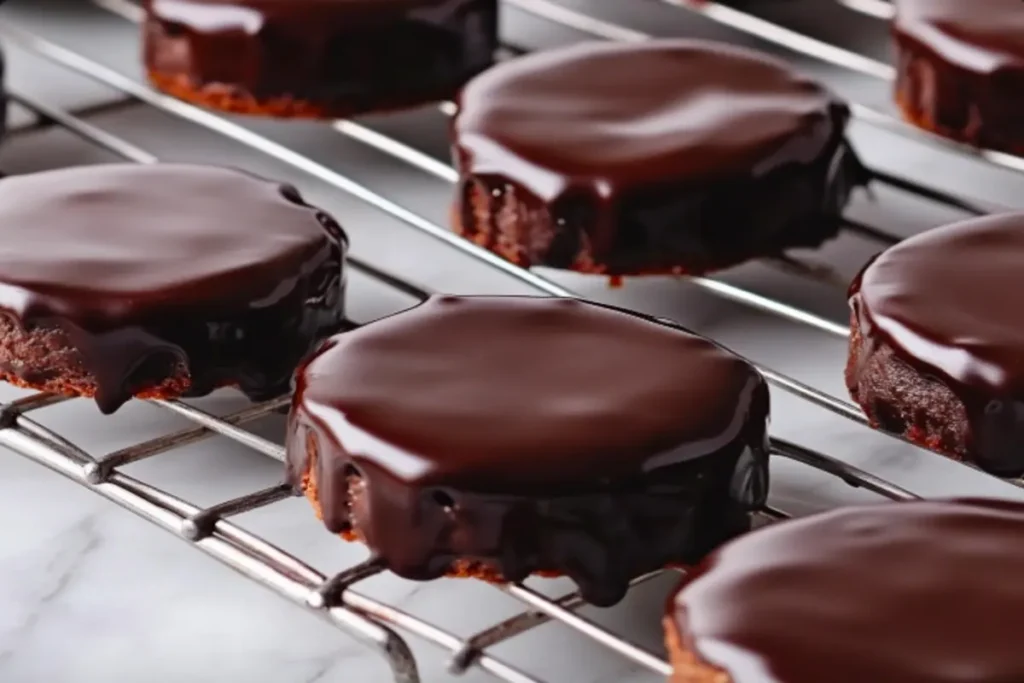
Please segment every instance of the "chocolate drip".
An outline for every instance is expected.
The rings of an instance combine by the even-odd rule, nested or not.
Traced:
[[[587,303],[559,299],[439,297],[414,309],[331,339],[299,372],[288,438],[289,479],[312,498],[329,530],[359,535],[398,575],[429,580],[454,570],[517,581],[537,571],[564,573],[575,580],[592,603],[611,604],[622,598],[630,578],[671,563],[691,563],[725,539],[749,528],[748,512],[763,503],[767,489],[767,387],[751,365],[703,339],[634,314]]]
[[[1024,311],[1015,296],[1024,279],[1019,263],[1024,250],[1024,214],[1010,214],[967,221],[916,236],[882,253],[862,271],[850,288],[851,304],[859,330],[869,344],[875,339],[890,346],[899,358],[926,376],[935,377],[953,392],[966,408],[971,449],[979,465],[992,472],[1014,477],[1024,473]]]
[[[1015,0],[898,0],[893,30],[898,50],[896,97],[902,108],[914,122],[948,136],[983,146],[1024,154],[1024,98],[1020,97],[1024,89],[1024,4]]]
[[[517,262],[561,267],[590,258],[610,273],[712,269],[799,245],[816,245],[837,232],[840,212],[854,187],[866,181],[865,174],[843,137],[849,114],[846,106],[823,87],[796,74],[770,57],[726,45],[688,40],[657,40],[638,44],[592,43],[532,55],[503,64],[471,81],[460,95],[460,111],[454,122],[454,154],[464,181],[463,198],[471,186],[500,200],[512,195],[533,218],[515,237],[505,233],[491,241],[518,240]],[[471,237],[482,230],[472,214],[459,226]],[[494,216],[491,232],[501,232],[500,216]],[[566,244],[575,244],[575,251],[567,257]],[[581,236],[567,241],[566,232]]]
[[[1007,683],[1024,680],[1024,658],[1016,636],[1024,626],[1024,547],[1020,543],[1024,520],[1024,504],[996,501],[902,503],[845,509],[764,529],[728,544],[691,573],[669,607],[669,627],[678,629],[680,644],[706,664],[727,674],[730,683],[964,683]]]
[[[6,238],[0,254],[0,305],[23,334],[56,334],[58,350],[68,345],[76,353],[73,361],[59,361],[31,349],[5,347],[4,371],[30,383],[41,381],[40,372],[56,376],[82,366],[89,376],[98,405],[104,413],[113,412],[136,393],[177,378],[185,395],[202,395],[222,385],[236,385],[254,400],[268,398],[288,390],[292,371],[316,341],[341,328],[346,240],[337,223],[307,203],[291,188],[226,169],[170,165],[148,166],[111,165],[50,172],[7,179],[0,186],[0,222]]]
[[[146,0],[145,62],[155,74],[186,76],[194,88],[212,84],[238,89],[260,100],[285,97],[308,101],[333,111],[344,109],[358,110],[402,105],[419,99],[449,95],[468,78],[491,65],[497,44],[497,0],[251,0],[244,2],[221,0]]]

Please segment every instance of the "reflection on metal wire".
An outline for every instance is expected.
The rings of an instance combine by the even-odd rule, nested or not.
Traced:
[[[410,648],[395,628],[432,643],[452,655],[452,671],[462,672],[472,665],[510,683],[542,682],[487,653],[490,647],[554,619],[660,676],[670,673],[667,662],[574,613],[584,603],[577,592],[554,601],[518,584],[501,588],[531,608],[502,623],[462,639],[394,607],[376,601],[355,589],[359,582],[383,570],[374,560],[326,577],[298,559],[228,521],[231,516],[274,505],[292,494],[286,485],[276,485],[201,509],[121,472],[122,467],[219,434],[270,458],[283,459],[283,447],[242,428],[246,424],[279,411],[289,403],[287,397],[250,407],[228,416],[216,416],[179,401],[156,401],[151,404],[190,420],[195,426],[96,458],[29,417],[28,413],[68,400],[40,393],[0,407],[0,443],[90,489],[181,538],[253,580],[327,620],[382,653],[397,683],[421,682]],[[3,25],[0,34],[40,55],[162,111],[214,131],[323,181],[548,295],[575,296],[572,292],[468,243],[366,187],[278,143],[219,116],[165,96],[79,54],[36,35]],[[156,163],[156,155],[73,114],[14,92],[10,98],[36,114],[42,122],[60,126],[76,136],[123,159],[140,163]],[[915,497],[910,492],[833,458],[786,441],[773,440],[773,452],[897,501]],[[695,279],[697,285],[720,296],[845,339],[848,328],[774,300],[714,279]],[[504,0],[509,5],[564,26],[615,40],[645,40],[644,34],[583,15],[545,0]],[[449,182],[455,179],[452,168],[406,145],[352,122],[337,122],[334,129]],[[857,407],[766,368],[760,369],[773,384],[859,424],[868,424]],[[700,2],[702,13],[741,30],[770,33],[776,40],[794,42],[794,37],[710,2]],[[371,278],[418,300],[430,295],[430,290],[354,258],[349,264]],[[137,6],[125,0],[93,0],[98,5],[134,22],[142,17]],[[757,516],[764,519],[785,518],[785,512],[768,507]],[[795,48],[821,51],[821,47],[796,39]],[[960,202],[953,196],[922,195],[934,201]],[[698,10],[697,4],[678,0],[672,3]],[[635,579],[634,584],[652,579],[657,573]],[[452,105],[444,103],[441,110],[451,115]]]

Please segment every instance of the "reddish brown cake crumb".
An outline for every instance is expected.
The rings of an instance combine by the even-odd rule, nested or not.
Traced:
[[[491,65],[497,44],[497,0],[147,0],[144,34],[145,65],[151,81],[157,88],[186,101],[229,112],[292,118],[341,118],[364,112],[399,109],[450,98],[467,79]]]
[[[1020,476],[1024,471],[1024,316],[1017,294],[1024,283],[1024,214],[1009,214],[976,219],[924,232],[883,252],[861,272],[850,288],[852,334],[845,376],[850,393],[875,426],[904,436],[918,444],[1003,476]]]
[[[849,356],[845,372],[846,382],[852,397],[862,408],[873,426],[888,432],[901,435],[922,446],[957,460],[972,461],[967,445],[969,430],[965,406],[949,388],[935,378],[923,375],[902,359],[894,349],[883,341],[869,339],[859,328],[857,314],[851,316],[852,329]]]
[[[896,102],[908,120],[915,125],[945,137],[983,147],[1024,155],[1024,41],[1024,4],[1017,0],[897,0],[893,29],[897,50]]]
[[[161,398],[202,395],[222,386],[238,387],[252,399],[261,400],[287,392],[294,368],[319,340],[338,330],[343,323],[344,281],[342,270],[347,243],[340,227],[328,215],[306,204],[294,188],[224,168],[165,164],[90,166],[8,178],[0,186],[0,228],[6,238],[0,256],[0,380],[52,393],[94,398],[103,412],[112,412],[132,397]]]
[[[456,233],[522,267],[543,266],[616,276],[648,274],[700,274],[797,247],[817,246],[837,233],[849,195],[866,177],[844,137],[849,109],[828,90],[768,56],[734,46],[690,40],[654,40],[641,43],[596,42],[537,53],[505,62],[473,79],[462,91],[453,127],[453,148],[460,175],[453,220]]]
[[[58,329],[41,328],[26,330],[10,317],[0,314],[0,379],[14,385],[60,395],[78,395],[92,398],[96,396],[97,384],[95,376],[84,367],[81,354],[72,344],[65,333]],[[187,366],[180,361],[168,364],[164,372],[165,376],[154,384],[132,388],[132,393],[139,398],[175,398],[184,395],[191,384]]]
[[[750,511],[762,505],[767,489],[767,386],[748,362],[678,327],[629,312],[566,298],[436,297],[412,309],[332,338],[298,371],[286,445],[289,481],[306,495],[329,532],[364,542],[389,570],[408,579],[427,580],[446,575],[516,582],[537,574],[563,574],[577,583],[585,600],[604,606],[620,601],[634,577],[669,565],[693,563],[718,544],[750,528]]]

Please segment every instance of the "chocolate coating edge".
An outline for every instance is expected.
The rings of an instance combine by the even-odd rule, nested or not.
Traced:
[[[854,280],[849,291],[851,314],[851,349],[845,373],[846,383],[852,397],[863,408],[873,425],[886,431],[904,435],[914,442],[953,459],[974,464],[997,476],[1018,477],[1024,474],[1024,431],[1017,428],[1014,402],[995,398],[991,388],[963,381],[950,375],[940,367],[912,354],[874,322],[859,294],[862,278],[870,262]]]
[[[829,511],[759,530],[724,546],[691,571],[666,603],[664,626],[674,670],[673,683],[746,683],[750,682],[797,683],[826,680],[849,682],[890,680],[918,683],[963,680],[997,682],[1020,680],[1024,662],[1011,637],[1024,595],[1012,582],[1024,556],[1012,541],[1024,516],[1024,507],[1016,500],[967,498],[876,503]]]
[[[455,147],[462,171],[453,217],[454,232],[522,267],[542,266],[613,275],[674,274],[699,274],[731,267],[750,259],[777,254],[789,248],[816,247],[837,235],[842,223],[842,212],[854,189],[868,184],[868,173],[839,132],[814,164],[790,164],[758,178],[735,178],[700,187],[673,186],[650,192],[638,200],[615,202],[584,191],[574,192],[548,204],[509,178],[494,174],[474,174],[464,152]],[[612,236],[595,239],[595,230]],[[837,112],[837,118],[845,121],[847,114]],[[608,246],[603,249],[596,244],[603,241]]]
[[[978,147],[996,149],[1024,156],[1024,126],[1020,122],[1024,115],[1024,107],[1020,103],[1019,91],[1024,87],[1024,69],[1002,68],[993,73],[979,72],[953,61],[929,44],[921,40],[897,17],[891,28],[896,47],[896,74],[894,94],[898,106],[906,119],[915,125],[945,137]]]
[[[217,9],[227,12],[238,8],[202,6],[203,16],[191,20],[189,2],[161,3],[147,0],[147,17],[144,24],[144,60],[150,80],[157,87],[183,99],[234,112],[289,117],[340,117],[373,110],[400,109],[450,97],[465,81],[491,65],[498,42],[498,12],[496,0],[436,0],[412,9],[407,2],[368,8],[293,0],[274,12],[265,11],[255,33],[237,30],[226,18],[223,30],[207,27],[208,13]],[[309,16],[296,21],[287,15],[304,13]]]
[[[849,354],[844,372],[845,383],[852,398],[863,410],[871,425],[886,432],[901,435],[913,442],[955,460],[972,463],[975,459],[968,447],[970,430],[966,406],[950,388],[930,374],[922,374],[921,369],[906,361],[900,353],[882,339],[874,338],[863,328],[857,313],[852,311],[850,318],[851,334]]]
[[[455,232],[521,266],[545,266],[613,275],[672,273],[701,273],[731,266],[754,257],[774,255],[788,248],[817,246],[836,235],[841,224],[841,213],[854,189],[867,183],[869,176],[844,137],[849,115],[848,106],[817,84],[789,73],[785,66],[759,54],[703,41],[666,40],[647,43],[652,52],[621,55],[642,62],[661,50],[706,60],[757,66],[780,81],[780,91],[803,102],[813,101],[814,117],[792,120],[788,147],[736,166],[758,146],[718,154],[692,143],[693,155],[703,155],[715,162],[662,162],[621,166],[610,172],[588,157],[583,169],[558,170],[582,162],[560,158],[557,143],[540,156],[529,128],[522,141],[498,127],[510,113],[488,105],[488,96],[513,99],[520,87],[528,98],[545,86],[540,65],[522,66],[518,72],[506,64],[470,83],[460,97],[460,111],[452,123],[452,154],[460,176],[453,214]],[[584,45],[561,53],[563,61],[546,65],[568,78],[586,72],[609,55]],[[607,94],[576,90],[570,81],[563,107],[571,113],[576,101],[599,112],[610,106]],[[656,111],[661,118],[674,101],[666,97]],[[733,86],[726,71],[721,88],[725,93]],[[693,132],[677,123],[683,141]],[[668,133],[662,133],[665,146],[675,144]],[[590,135],[597,144],[603,138],[598,129]],[[498,69],[506,69],[508,75],[499,79]],[[630,113],[614,112],[620,119]]]
[[[184,309],[181,313],[106,321],[97,328],[53,312],[30,295],[24,311],[1,310],[5,322],[0,328],[0,373],[21,386],[92,397],[103,414],[111,414],[133,397],[168,398],[203,396],[221,387],[236,387],[253,401],[269,400],[289,392],[293,370],[321,339],[343,328],[346,279],[344,262],[349,240],[335,219],[305,202],[297,190],[289,185],[279,185],[282,200],[311,210],[323,228],[325,240],[317,255],[305,263],[287,291],[276,292],[273,301],[249,301],[214,313]]]
[[[599,605],[612,605],[623,597],[632,578],[671,565],[696,563],[715,546],[750,529],[750,512],[763,504],[767,495],[768,459],[767,426],[769,401],[767,385],[759,375],[745,388],[745,405],[736,407],[744,421],[735,439],[719,449],[629,481],[613,483],[605,489],[561,495],[494,495],[443,487],[416,487],[348,451],[303,400],[302,372],[300,368],[287,434],[288,480],[298,491],[304,492],[329,530],[346,538],[363,540],[398,576],[426,581],[446,575],[470,575],[491,580],[519,582],[532,574],[565,574],[578,584],[586,601]],[[660,324],[665,323],[629,311],[625,312]]]

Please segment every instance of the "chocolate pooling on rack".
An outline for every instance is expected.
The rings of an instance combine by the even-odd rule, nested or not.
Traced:
[[[598,42],[538,53],[501,64],[471,81],[462,92],[454,128],[454,153],[461,175],[457,229],[472,240],[523,266],[540,265],[603,273],[704,272],[797,246],[814,246],[835,235],[849,193],[866,176],[843,137],[849,109],[830,92],[769,56],[729,45],[689,40],[656,40],[630,44]]]
[[[144,36],[146,66],[153,84],[179,97],[213,107],[252,114],[311,117],[340,117],[363,111],[409,106],[451,97],[467,79],[491,65],[497,45],[497,0],[147,0]]]
[[[0,228],[4,236],[0,265],[0,376],[12,382],[56,393],[94,396],[103,413],[111,413],[134,395],[163,398],[204,394],[220,386],[236,386],[256,400],[287,392],[293,370],[317,341],[341,328],[346,240],[339,226],[324,213],[304,203],[296,189],[229,169],[168,164],[91,166],[9,178],[0,183]]]
[[[850,286],[853,336],[846,380],[853,396],[876,425],[959,459],[972,462],[991,472],[1009,477],[1024,474],[1024,309],[1015,298],[1024,281],[1021,258],[1024,253],[1024,213],[975,219],[922,233],[880,254]]]
[[[670,603],[665,623],[675,682],[760,683],[864,683],[871,680],[892,683],[1002,683],[1024,680],[1024,659],[1016,635],[1024,625],[1024,547],[1020,542],[1024,519],[1024,504],[999,501],[928,501],[855,507],[768,527],[736,540],[714,553],[684,580],[684,586]]]
[[[685,330],[617,309],[568,299],[445,296],[332,339],[298,372],[287,443],[289,479],[310,498],[329,531],[364,540],[389,569],[406,578],[425,580],[449,574],[518,582],[533,573],[566,574],[578,583],[586,600],[606,606],[622,598],[632,577],[675,563],[691,563],[720,542],[749,528],[749,512],[762,504],[766,494],[768,393],[764,380],[746,361]]]
[[[1024,45],[1024,4],[1015,0],[897,0],[893,30],[896,40],[898,60],[896,93],[897,101],[907,118],[919,126],[946,136],[983,147],[1024,154]]]

